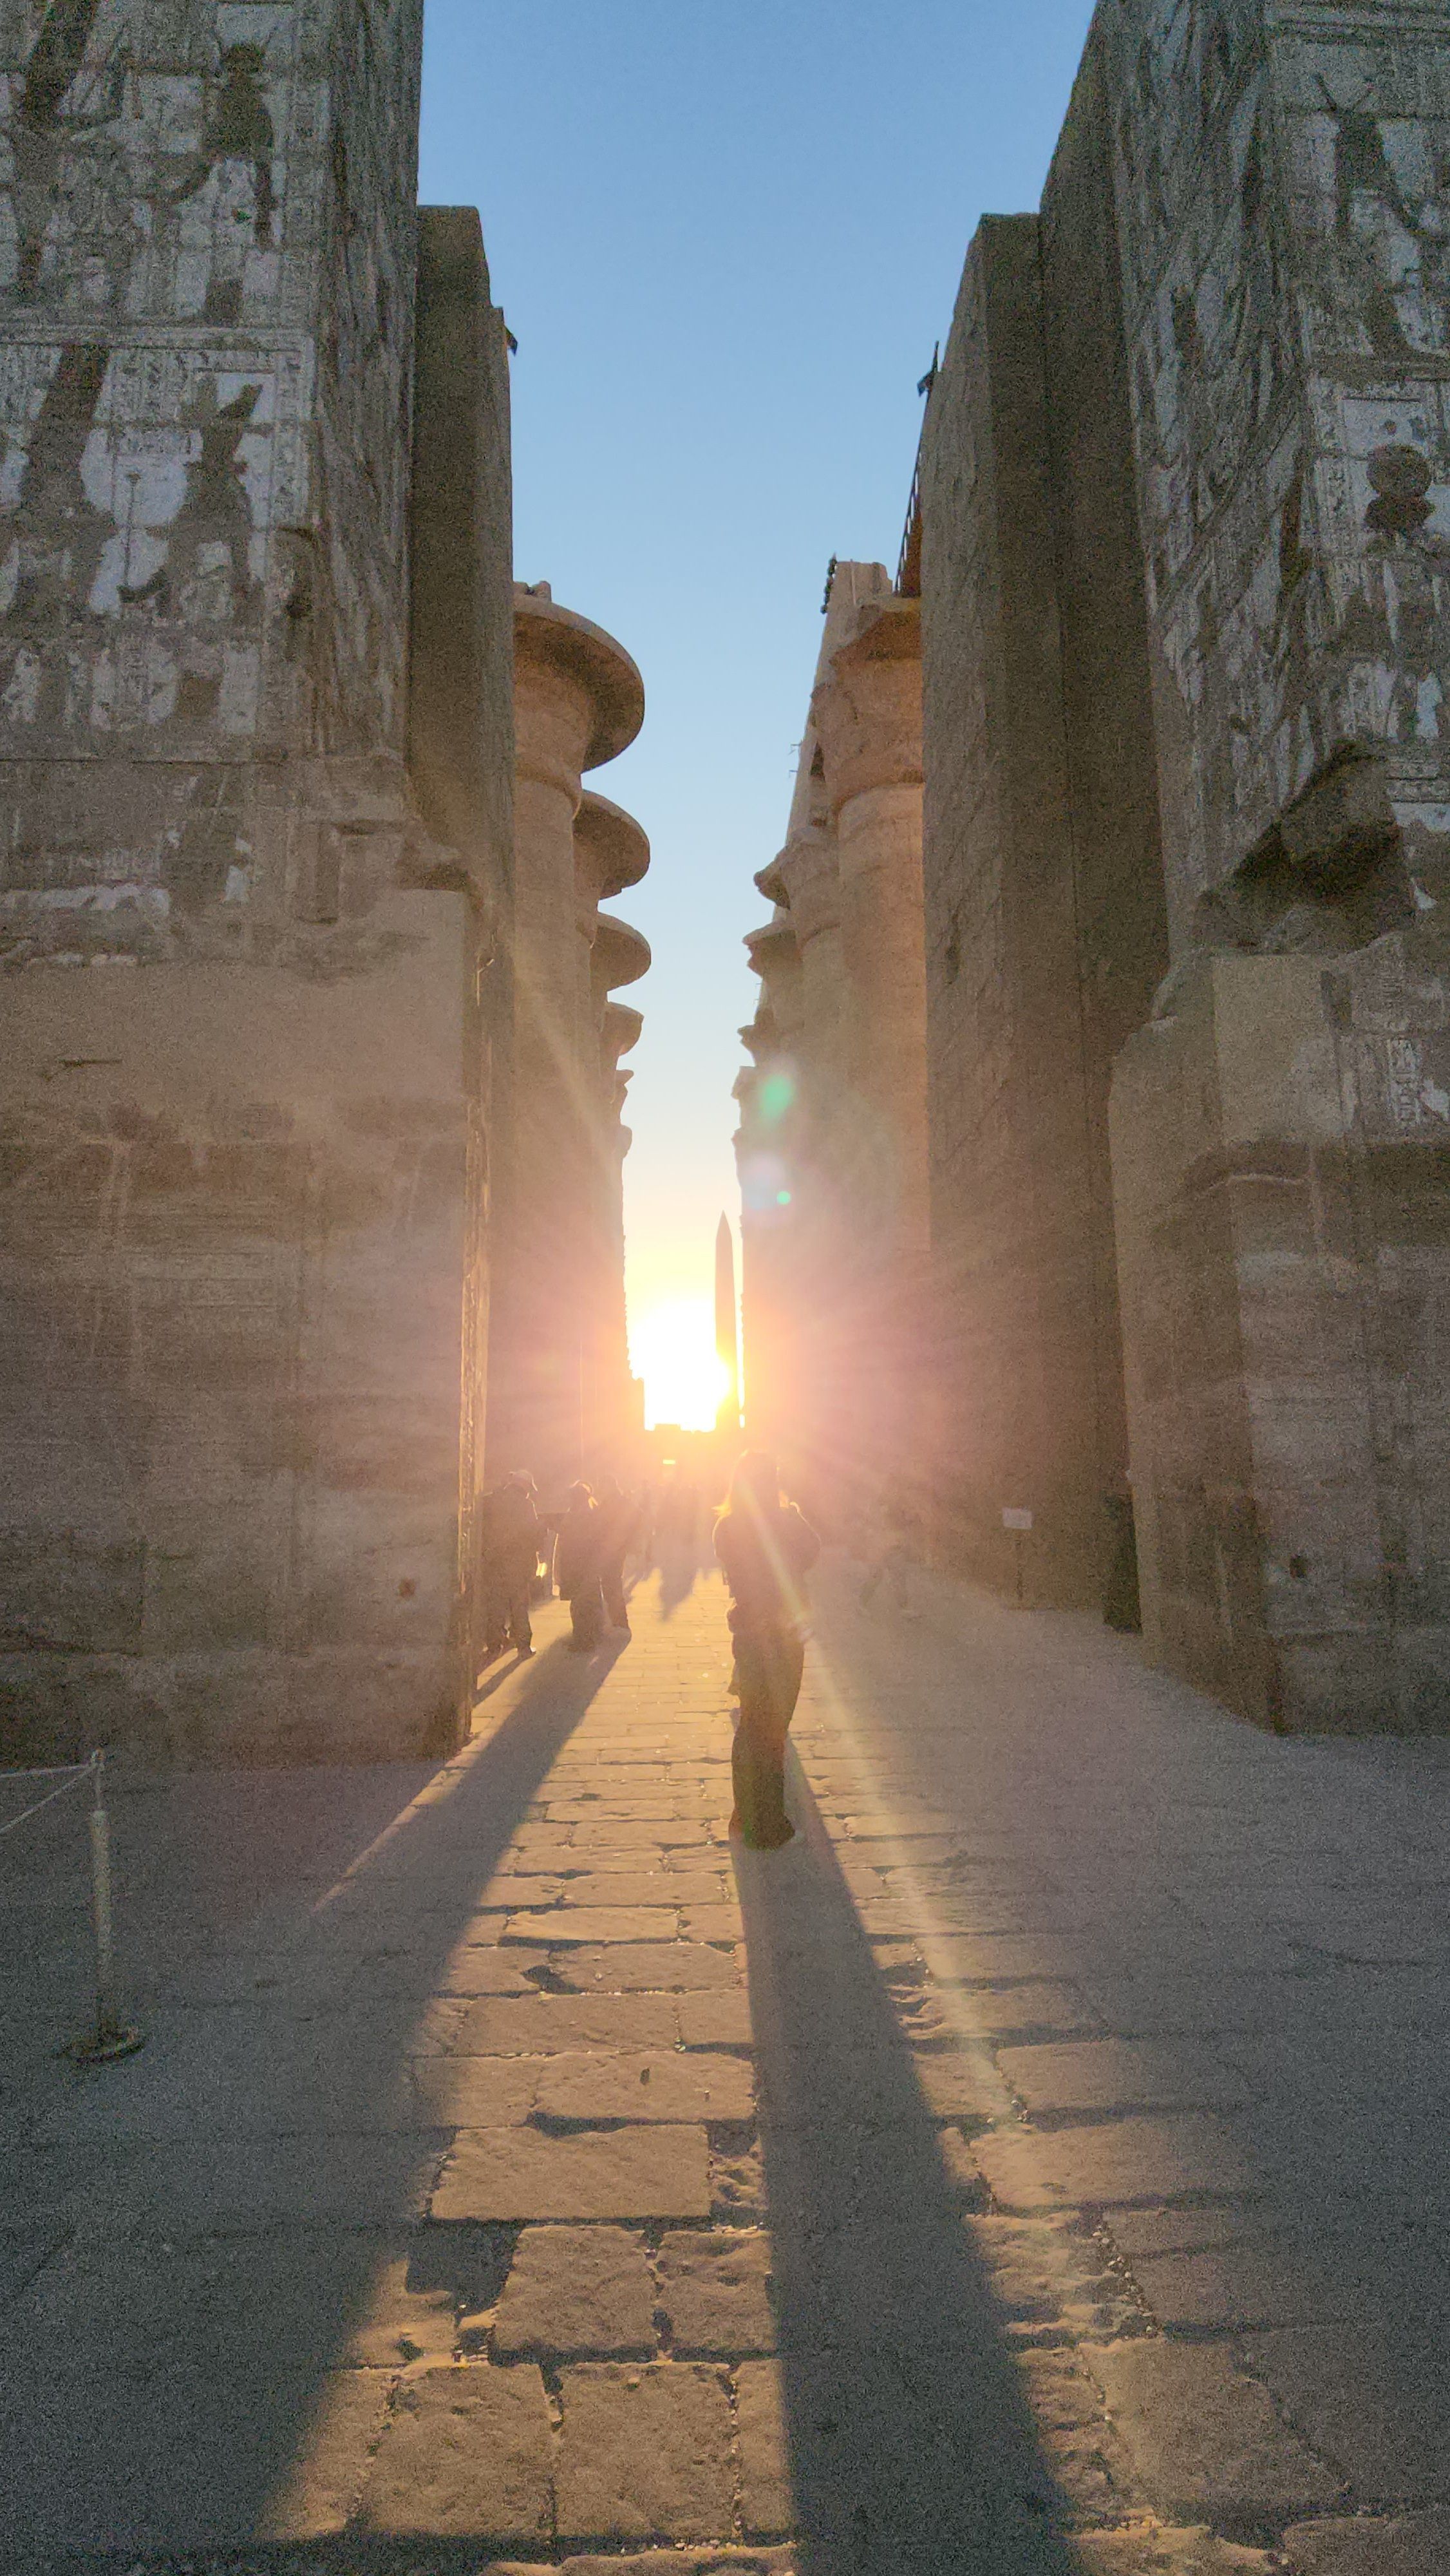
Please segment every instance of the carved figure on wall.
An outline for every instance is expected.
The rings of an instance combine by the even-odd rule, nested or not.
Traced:
[[[97,622],[89,604],[106,546],[116,531],[114,519],[91,501],[82,477],[82,460],[93,429],[110,357],[105,346],[72,343],[61,351],[30,438],[23,480],[11,516],[13,533],[4,586],[12,588],[10,628],[14,643],[0,695],[6,721],[28,728],[64,720],[76,689],[76,647],[88,650]]]
[[[13,175],[11,188],[17,241],[16,295],[25,302],[37,295],[46,240],[60,200],[67,162],[78,141],[93,138],[113,123],[120,111],[124,65],[119,56],[109,68],[97,109],[65,115],[64,104],[82,70],[102,0],[50,0],[19,83],[9,133]]]

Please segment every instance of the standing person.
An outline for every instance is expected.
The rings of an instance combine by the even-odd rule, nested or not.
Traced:
[[[799,1697],[804,1665],[804,1605],[800,1582],[820,1553],[820,1539],[794,1506],[782,1501],[774,1461],[762,1453],[746,1453],[736,1466],[725,1506],[715,1526],[715,1550],[731,1595],[729,1622],[735,1649],[741,1711],[731,1761],[736,1804],[730,1827],[751,1848],[778,1849],[795,1835],[784,1805],[785,1738]]]
[[[600,1517],[600,1567],[604,1605],[610,1628],[627,1636],[631,1633],[627,1601],[624,1588],[625,1558],[637,1542],[641,1518],[639,1506],[623,1491],[613,1474],[601,1478],[597,1497]]]
[[[528,1600],[540,1553],[540,1527],[536,1510],[534,1481],[526,1470],[513,1471],[486,1497],[481,1541],[486,1607],[486,1649],[490,1657],[502,1652],[506,1640],[522,1658],[534,1653]]]
[[[569,1488],[568,1505],[558,1522],[555,1569],[560,1597],[570,1602],[571,1632],[569,1651],[591,1654],[603,1636],[605,1609],[601,1583],[602,1515],[587,1485],[578,1482]]]

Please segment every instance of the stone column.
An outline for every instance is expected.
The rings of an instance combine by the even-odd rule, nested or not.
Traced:
[[[647,971],[652,957],[643,936],[611,914],[600,913],[593,945],[592,970],[595,1033],[592,1066],[598,1104],[593,1170],[594,1241],[590,1306],[586,1329],[585,1475],[618,1469],[628,1412],[629,1372],[624,1276],[622,1169],[626,1143],[619,1115],[628,1078],[618,1073],[618,1055],[639,1034],[640,1016],[608,1001],[611,991],[639,980]]]
[[[924,1251],[927,1228],[925,973],[922,879],[922,759],[920,621],[915,600],[869,601],[859,614],[856,635],[836,650],[812,702],[837,850],[836,885],[848,1015],[844,1035],[844,1067],[862,1113],[858,1185],[864,1195],[860,1215],[897,1248]],[[792,862],[805,890],[807,870]]]
[[[583,773],[616,756],[636,736],[643,719],[643,684],[628,653],[598,627],[556,604],[547,584],[515,591],[516,853],[512,937],[515,1004],[510,1118],[500,1143],[495,1194],[499,1260],[491,1332],[490,1467],[528,1466],[549,1503],[580,1470],[584,1431],[584,1340],[597,1199],[593,1186],[598,1088],[598,1034],[590,967],[596,900],[589,890],[592,854],[610,836],[589,820],[576,848]]]

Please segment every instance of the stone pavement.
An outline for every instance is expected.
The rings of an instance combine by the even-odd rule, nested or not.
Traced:
[[[940,1579],[916,1582],[917,1616],[857,1608],[846,1568],[825,1567],[797,1737],[799,1841],[785,1854],[735,1859],[728,1845],[728,1648],[718,1581],[677,1567],[638,1589],[634,1643],[580,1665],[545,1612],[537,1661],[486,1676],[474,1744],[448,1765],[134,1780],[115,1801],[126,1961],[149,2045],[129,2064],[82,2075],[53,2053],[84,2017],[83,1818],[67,1801],[0,1847],[4,2001],[0,2570],[22,2576],[135,2567],[478,2576],[530,2567],[685,2576],[1444,2576],[1450,2564],[1449,1770],[1441,1744],[1326,1745],[1260,1736],[1143,1667],[1133,1648],[1078,1620],[1008,1611]]]

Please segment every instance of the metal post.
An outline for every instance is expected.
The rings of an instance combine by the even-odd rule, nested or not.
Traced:
[[[121,2024],[116,2011],[109,1819],[104,1800],[104,1751],[93,1755],[94,1798],[89,1820],[92,1857],[92,1907],[96,1949],[96,2008],[94,2032],[74,2046],[73,2055],[82,2063],[105,2063],[131,2055],[143,2045],[144,2035],[139,2029]]]

